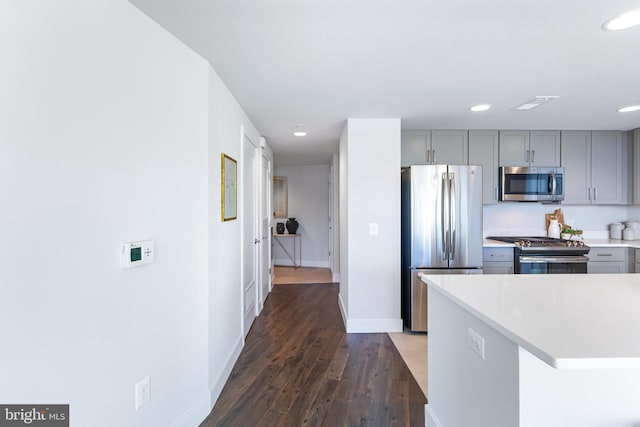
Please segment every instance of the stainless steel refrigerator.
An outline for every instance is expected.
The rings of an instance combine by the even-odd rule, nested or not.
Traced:
[[[402,171],[402,314],[406,328],[415,331],[427,331],[427,288],[418,275],[422,273],[435,274],[478,274],[482,272],[482,166],[440,165],[414,165]]]

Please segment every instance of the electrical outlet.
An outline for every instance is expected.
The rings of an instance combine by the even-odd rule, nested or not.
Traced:
[[[369,223],[369,235],[372,236],[377,236],[379,233],[379,224],[377,223]]]
[[[481,359],[485,360],[485,340],[476,332],[470,328],[468,328],[468,345]]]
[[[135,386],[135,409],[136,411],[150,400],[150,377],[148,376],[138,382]]]

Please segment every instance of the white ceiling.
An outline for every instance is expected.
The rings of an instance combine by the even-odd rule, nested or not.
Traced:
[[[400,117],[403,129],[605,129],[626,130],[640,127],[640,112],[622,114],[615,111],[620,107],[640,103],[640,27],[618,32],[601,31],[602,22],[618,14],[640,6],[640,0],[262,0],[129,0],[210,62],[273,149],[278,164],[307,164],[327,162],[348,117]],[[527,113],[513,108],[538,95],[558,95],[560,99]],[[471,113],[467,108],[478,103],[491,103],[494,108],[484,113]],[[310,135],[297,139],[292,133],[300,122]]]

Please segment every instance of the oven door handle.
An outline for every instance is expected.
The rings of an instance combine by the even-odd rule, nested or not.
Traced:
[[[581,256],[519,256],[519,263],[545,263],[549,264],[572,263],[587,263],[589,260],[588,256]]]

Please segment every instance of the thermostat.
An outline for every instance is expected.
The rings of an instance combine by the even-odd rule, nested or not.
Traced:
[[[122,258],[123,266],[126,268],[153,263],[154,261],[154,244],[152,240],[147,240],[145,241],[140,241],[125,243],[122,249]]]

